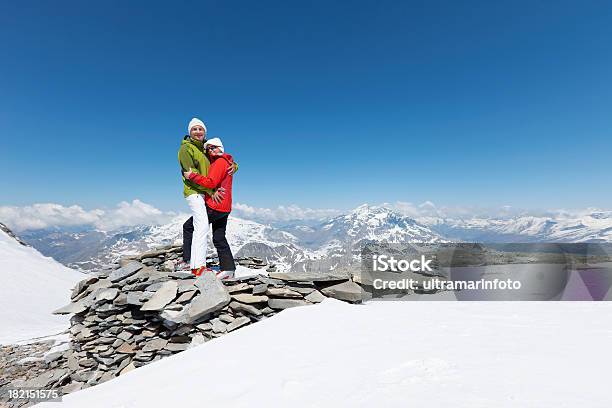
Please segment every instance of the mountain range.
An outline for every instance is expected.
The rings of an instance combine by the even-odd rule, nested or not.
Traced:
[[[291,222],[268,224],[232,217],[228,223],[227,236],[236,257],[257,256],[277,265],[280,269],[293,270],[333,269],[349,265],[359,260],[359,253],[366,242],[388,242],[392,243],[413,242],[425,243],[450,242],[612,242],[612,211],[585,211],[577,214],[561,213],[550,216],[519,216],[503,218],[477,218],[423,217],[411,218],[389,207],[362,205],[345,214],[314,222]],[[75,228],[58,228],[22,231],[20,237],[44,254],[50,256],[71,267],[84,270],[98,269],[114,262],[122,255],[133,254],[165,245],[180,244],[182,239],[182,223],[187,219],[188,215],[179,215],[170,222],[162,225],[129,227],[111,231],[85,227]]]

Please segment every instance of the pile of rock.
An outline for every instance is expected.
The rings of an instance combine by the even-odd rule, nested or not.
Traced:
[[[182,247],[174,246],[169,246],[158,249],[149,251],[141,254],[122,257],[119,261],[119,265],[123,266],[132,261],[138,261],[147,266],[154,267],[157,269],[165,271],[173,271],[176,265],[180,260],[183,252]],[[244,266],[248,268],[255,269],[266,268],[266,272],[276,272],[276,264],[267,264],[262,258],[256,257],[243,257],[235,259],[236,264]],[[218,258],[211,258],[207,260],[208,267],[214,267],[219,265]]]
[[[175,272],[171,263],[178,259],[180,248],[172,247],[119,261],[121,266],[98,273],[78,283],[71,294],[71,303],[53,312],[57,314],[72,314],[70,332],[71,340],[70,349],[49,357],[50,370],[17,385],[49,389],[58,387],[65,393],[95,385],[145,365],[269,317],[287,308],[310,305],[321,302],[327,296],[355,303],[362,301],[361,287],[350,280],[347,274],[336,273],[311,275],[303,274],[297,275],[280,273],[258,274],[221,282],[211,273],[206,273],[197,279],[188,272]],[[269,266],[261,259],[250,258],[237,261],[263,270]]]

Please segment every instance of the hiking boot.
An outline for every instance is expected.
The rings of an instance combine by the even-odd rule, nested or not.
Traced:
[[[202,266],[202,267],[194,269],[191,269],[191,273],[197,277],[201,276],[203,273],[208,272],[212,272],[212,270],[211,269],[204,266]]]
[[[232,279],[234,278],[235,271],[217,271],[216,274],[217,278],[221,280]]]

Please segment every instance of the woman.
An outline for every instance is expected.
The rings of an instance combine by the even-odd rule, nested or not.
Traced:
[[[201,275],[206,269],[206,258],[209,228],[209,222],[205,204],[204,197],[209,197],[214,194],[212,190],[201,186],[183,177],[184,189],[184,194],[193,215],[193,236],[191,241],[189,259],[191,272],[197,276]],[[206,126],[199,118],[194,118],[189,122],[188,129],[188,134],[182,142],[178,154],[178,159],[183,172],[188,169],[201,175],[207,175],[210,164],[209,160],[205,154],[203,144],[205,140],[206,132]]]
[[[234,162],[232,156],[224,152],[223,144],[219,138],[214,138],[205,142],[204,147],[211,163],[206,176],[190,170],[184,172],[185,179],[207,189],[223,189],[224,193],[223,197],[218,201],[206,194],[204,198],[208,220],[212,224],[213,242],[217,250],[221,270],[217,275],[221,280],[233,277],[236,268],[231,250],[226,238],[226,228],[229,215],[231,211],[232,197],[232,187]]]

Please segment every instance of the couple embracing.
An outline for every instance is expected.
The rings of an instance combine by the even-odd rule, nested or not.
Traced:
[[[183,225],[183,257],[184,267],[188,267],[195,276],[199,276],[204,272],[214,272],[206,266],[206,258],[209,234],[212,226],[212,238],[219,257],[220,270],[216,272],[218,278],[225,279],[233,277],[236,268],[231,250],[226,238],[226,228],[232,202],[232,185],[233,173],[238,169],[231,155],[224,152],[223,144],[219,138],[206,139],[207,130],[205,125],[199,118],[193,118],[188,124],[188,135],[183,138],[178,154],[184,188],[184,195],[190,208],[192,215]]]

